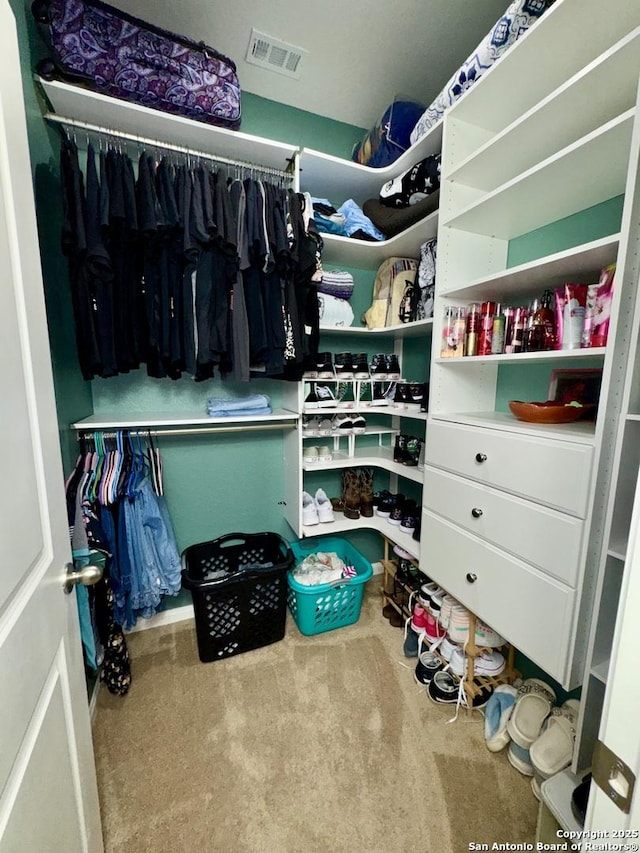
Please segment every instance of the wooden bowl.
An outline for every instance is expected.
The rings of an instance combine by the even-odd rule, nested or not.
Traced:
[[[510,410],[518,420],[531,423],[554,424],[569,423],[577,420],[595,408],[594,404],[585,404],[577,406],[555,401],[537,402],[526,402],[513,400],[508,402]]]

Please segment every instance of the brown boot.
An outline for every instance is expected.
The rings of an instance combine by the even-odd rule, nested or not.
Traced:
[[[353,519],[358,519],[360,516],[360,494],[359,479],[357,469],[343,469],[342,476],[342,496],[344,503],[344,514],[346,518]]]
[[[373,510],[373,468],[361,468],[359,476],[360,500],[360,512],[363,517],[372,517],[374,513]]]

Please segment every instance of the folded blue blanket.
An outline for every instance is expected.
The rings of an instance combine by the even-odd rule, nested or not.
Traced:
[[[208,414],[212,417],[228,417],[232,418],[239,417],[254,417],[260,415],[267,415],[272,413],[272,408],[269,406],[260,408],[248,409],[220,410],[218,409],[214,410],[208,409]]]
[[[241,410],[251,413],[259,409],[268,408],[270,413],[270,398],[262,394],[252,394],[245,397],[233,398],[220,398],[212,397],[207,400],[207,410],[210,415],[215,413],[228,412],[234,412]]]

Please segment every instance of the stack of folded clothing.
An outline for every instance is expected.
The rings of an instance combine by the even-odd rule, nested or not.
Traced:
[[[272,410],[269,397],[262,394],[252,394],[245,397],[237,398],[220,398],[212,397],[207,400],[207,412],[209,416],[218,418],[223,417],[235,418],[238,417],[255,416],[271,414]]]
[[[322,278],[318,286],[318,291],[336,298],[345,299],[350,299],[353,293],[354,285],[353,275],[347,271],[337,270],[323,270]]]
[[[379,199],[368,199],[363,206],[364,212],[388,238],[394,236],[426,216],[438,207],[440,183],[440,165],[441,155],[430,155],[381,187]]]

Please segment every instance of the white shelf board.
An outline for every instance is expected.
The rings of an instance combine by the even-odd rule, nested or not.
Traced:
[[[322,258],[325,263],[356,268],[376,270],[382,261],[389,257],[400,257],[419,258],[421,244],[437,235],[438,223],[438,211],[436,210],[397,235],[383,241],[374,242],[325,233],[321,235],[324,243]]]
[[[310,463],[303,463],[303,469],[307,472],[311,471],[339,469],[357,466],[377,467],[420,484],[423,484],[423,471],[416,467],[403,465],[393,461],[393,453],[390,447],[372,447],[356,448],[355,454],[351,456],[341,452],[335,453],[332,462]]]
[[[513,177],[594,130],[596,124],[602,125],[634,106],[637,92],[637,75],[640,70],[640,27],[636,29],[611,49],[606,51],[545,98],[509,125],[469,157],[447,176],[448,180],[487,191],[496,188],[508,178]],[[630,74],[631,68],[638,70]]]
[[[122,132],[130,135],[172,144],[222,157],[277,169],[283,171],[299,149],[293,144],[273,141],[173,115],[147,107],[127,102],[61,82],[50,82],[36,78],[49,99],[56,116],[81,122],[101,128]]]
[[[628,542],[620,540],[611,540],[607,550],[607,555],[624,564],[626,557]]]
[[[571,796],[573,791],[582,780],[581,777],[575,776],[568,768],[541,783],[542,800],[550,810],[562,828],[568,831],[581,832],[583,828],[573,815],[571,808]],[[581,837],[576,834],[576,838]]]
[[[608,658],[597,663],[593,661],[591,668],[591,675],[606,685],[610,663],[610,659]]]
[[[460,299],[468,299],[479,298],[503,302],[520,296],[524,298],[544,288],[554,288],[568,281],[582,280],[586,283],[594,283],[598,280],[600,269],[616,261],[620,237],[620,233],[612,235],[528,262],[505,270],[501,272],[476,279],[460,287],[452,287],[440,294],[446,297]]]
[[[334,513],[334,522],[302,527],[302,537],[312,537],[322,535],[355,532],[364,529],[370,529],[376,531],[404,549],[415,559],[419,559],[420,553],[420,544],[412,538],[412,534],[401,532],[398,525],[391,525],[386,518],[375,516],[369,518],[361,517],[357,520],[346,519],[342,513]]]
[[[430,415],[430,420],[441,420],[466,425],[503,430],[510,432],[538,437],[575,442],[593,446],[595,438],[595,422],[576,422],[569,424],[536,424],[519,421],[511,413],[493,412],[445,413],[435,413]]]
[[[601,54],[605,46],[613,45],[639,23],[637,0],[616,0],[616,13],[605,18],[597,12],[602,8],[602,0],[580,0],[579,13],[584,20],[589,20],[591,16],[598,20],[598,26],[581,28],[580,35],[571,39],[571,50],[567,49],[567,33],[576,33],[576,5],[571,2],[557,2],[525,33],[518,39],[517,50],[510,49],[482,76],[482,84],[471,87],[450,110],[451,117],[497,132],[508,125],[525,110],[537,103],[579,70]],[[547,57],[541,66],[541,56]],[[517,85],[517,97],[513,96]]]
[[[76,430],[83,431],[110,429],[152,429],[161,428],[216,425],[240,423],[245,424],[251,424],[272,423],[297,421],[299,417],[296,412],[284,409],[276,409],[272,414],[256,416],[245,416],[216,418],[203,415],[201,411],[196,412],[168,413],[138,413],[125,416],[121,413],[103,414],[95,414],[73,423],[71,427]]]
[[[324,414],[329,415],[351,413],[357,413],[361,414],[366,418],[368,414],[379,414],[424,421],[428,420],[428,412],[421,412],[409,411],[402,409],[398,409],[392,406],[376,407],[369,406],[367,407],[361,406],[356,409],[333,408],[309,409],[303,409],[302,415],[320,415]]]
[[[572,350],[552,350],[548,351],[508,354],[501,354],[482,356],[467,356],[458,358],[436,357],[434,363],[460,366],[473,364],[528,363],[552,363],[569,359],[592,358],[604,358],[606,351],[604,347],[592,347]]]
[[[320,326],[321,333],[351,336],[355,335],[403,338],[418,337],[430,334],[432,332],[433,318],[402,324],[397,324],[385,327],[371,329],[364,327],[330,327]]]
[[[403,172],[429,155],[440,153],[442,146],[442,119],[428,133],[406,151],[392,164],[383,168],[373,168],[308,148],[303,148],[300,157],[300,175],[301,191],[310,193],[313,197],[328,198],[336,207],[350,197],[361,206],[368,198],[378,198],[382,185]]]
[[[445,221],[443,225],[501,239],[511,239],[623,193],[625,189],[634,110],[628,111],[494,190]]]

